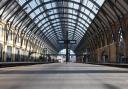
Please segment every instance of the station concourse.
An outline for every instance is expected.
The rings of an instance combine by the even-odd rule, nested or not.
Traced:
[[[0,89],[127,89],[128,85],[128,21],[128,0],[0,0]],[[64,49],[66,50],[63,54],[59,52]],[[73,53],[72,55],[71,50]]]

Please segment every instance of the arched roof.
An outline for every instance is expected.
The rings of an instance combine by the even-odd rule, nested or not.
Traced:
[[[98,45],[100,49],[102,43],[102,46],[106,45],[111,44],[112,40],[116,41],[119,39],[117,38],[116,37],[116,33],[115,33],[118,28],[122,28],[124,24],[123,23],[127,17],[128,11],[128,1],[126,0],[105,0],[104,4],[103,5],[101,9],[100,7],[100,9],[96,16],[93,20],[92,22],[88,28],[88,31],[87,29],[86,33],[83,38],[79,44],[76,49],[77,52],[84,51],[82,50],[87,48],[84,48],[88,46],[93,47],[92,49],[93,51],[93,48],[98,48]],[[105,42],[106,39],[106,44]]]
[[[95,17],[100,8],[104,2],[104,0],[1,0],[0,3],[0,8],[3,13],[1,13],[1,17],[6,20],[11,22],[14,25],[22,32],[26,33],[29,36],[31,36],[31,34],[34,34],[42,38],[42,40],[52,44],[53,45],[57,48],[60,49],[62,49],[60,45],[57,41],[60,40],[64,40],[65,38],[66,31],[68,31],[68,39],[71,40],[76,40],[76,44],[72,45],[71,48],[72,49],[74,50],[77,46],[83,37],[87,30],[90,25]],[[92,29],[96,28],[97,25],[94,25],[97,23],[93,23]],[[7,9],[9,10],[5,13],[4,9],[5,10],[7,10]],[[7,13],[8,11],[8,15]]]

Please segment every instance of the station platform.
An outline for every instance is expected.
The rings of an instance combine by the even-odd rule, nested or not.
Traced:
[[[45,64],[42,62],[1,62],[0,64],[0,68],[9,67],[24,66],[31,65],[41,64]]]
[[[52,63],[54,64],[43,64],[26,66],[10,67],[4,68],[0,68],[0,89],[127,89],[128,85],[128,69],[124,68],[120,68],[107,66],[97,65],[86,64],[72,63],[64,64],[66,63],[61,64],[57,63]]]
[[[120,63],[104,63],[100,64],[93,64],[95,65],[99,65],[106,66],[117,67],[124,68],[128,68],[128,64]]]

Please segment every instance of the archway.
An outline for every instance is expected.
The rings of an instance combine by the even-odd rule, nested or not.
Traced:
[[[61,52],[60,50],[57,56],[57,60],[61,63],[67,62],[66,61],[66,49],[62,49]],[[75,51],[73,51],[69,49],[69,62],[76,62],[76,56],[74,52]]]

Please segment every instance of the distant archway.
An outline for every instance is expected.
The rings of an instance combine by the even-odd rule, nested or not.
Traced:
[[[57,58],[57,59],[60,63],[64,63],[66,60],[66,49],[61,49],[63,50],[59,51]],[[73,51],[69,49],[69,54],[70,52],[69,58],[69,62],[76,62],[76,56],[74,52],[75,51]]]

